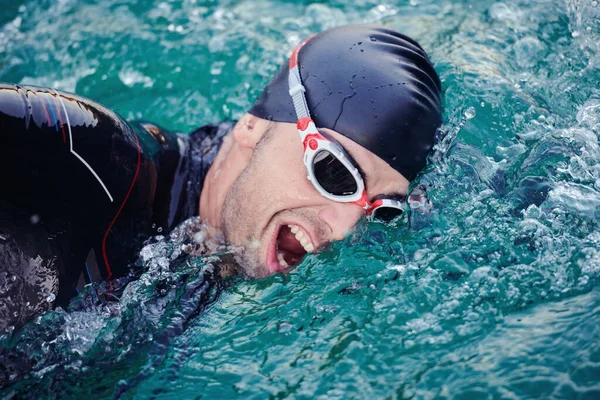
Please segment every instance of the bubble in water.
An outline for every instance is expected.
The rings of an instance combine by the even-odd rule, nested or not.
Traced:
[[[56,297],[52,292],[50,295],[46,297],[46,301],[50,303],[54,301]]]
[[[502,21],[516,20],[518,15],[505,4],[501,2],[499,2],[492,5],[489,10],[489,14],[491,18],[495,20]]]
[[[516,59],[518,65],[523,68],[528,68],[532,67],[536,65],[540,59],[545,48],[543,44],[535,37],[528,36],[519,40],[515,43],[514,48]]]
[[[220,75],[222,72],[223,68],[226,64],[226,63],[222,61],[218,61],[214,63],[213,63],[210,70],[210,74],[213,75]]]
[[[476,116],[476,112],[475,108],[471,106],[472,107],[467,108],[464,113],[464,117],[467,119],[471,119],[475,117]]]

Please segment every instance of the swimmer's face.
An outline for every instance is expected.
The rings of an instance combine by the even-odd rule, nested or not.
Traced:
[[[263,277],[280,271],[284,271],[299,263],[307,252],[319,251],[330,242],[342,239],[350,233],[360,218],[364,216],[364,210],[355,204],[335,202],[320,195],[308,179],[303,160],[303,147],[294,123],[271,123],[248,115],[243,118],[250,118],[253,124],[240,126],[241,120],[234,131],[236,145],[249,149],[247,163],[226,194],[221,211],[221,227],[228,242],[243,247],[239,259],[247,274],[252,277]],[[338,141],[362,168],[369,198],[388,193],[407,193],[408,181],[384,161],[358,144],[334,131],[322,129]]]

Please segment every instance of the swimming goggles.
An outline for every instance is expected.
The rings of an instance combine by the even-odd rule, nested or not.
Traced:
[[[289,60],[289,73],[288,77],[289,91],[293,101],[297,117],[297,129],[304,147],[304,163],[307,173],[307,178],[321,195],[328,199],[338,202],[355,204],[364,209],[367,216],[373,219],[389,222],[403,213],[405,208],[405,203],[396,199],[384,198],[377,198],[372,202],[368,199],[364,180],[355,161],[333,137],[317,130],[315,123],[311,119],[305,95],[306,88],[302,84],[299,72],[298,56],[299,50],[313,37],[310,37],[295,48]]]

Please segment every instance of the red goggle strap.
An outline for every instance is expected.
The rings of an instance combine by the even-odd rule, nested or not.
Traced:
[[[382,206],[384,203],[383,199],[377,199],[372,202],[369,201],[367,195],[366,190],[363,190],[363,193],[360,200],[353,202],[357,205],[364,209],[367,216],[371,216],[374,211],[378,208]]]
[[[291,70],[296,67],[297,67],[298,61],[298,54],[300,50],[307,42],[313,38],[317,34],[313,34],[302,42],[293,50],[291,55],[289,59],[289,70]]]

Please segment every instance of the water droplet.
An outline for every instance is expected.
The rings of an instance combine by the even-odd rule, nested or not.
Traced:
[[[33,226],[34,225],[38,224],[41,220],[41,218],[39,214],[34,214],[30,216],[30,222]]]
[[[466,109],[464,113],[464,117],[467,119],[471,119],[475,117],[476,115],[476,111],[474,107],[470,107]]]
[[[205,241],[206,237],[206,233],[202,231],[195,233],[193,236],[194,241],[199,244],[203,243]]]
[[[371,34],[370,39],[371,41],[375,42],[378,40],[373,36]]]
[[[158,227],[157,230],[158,233],[160,233],[164,230],[163,229],[162,227]]]
[[[362,45],[363,42],[361,41],[357,43],[359,44],[357,45]]]

